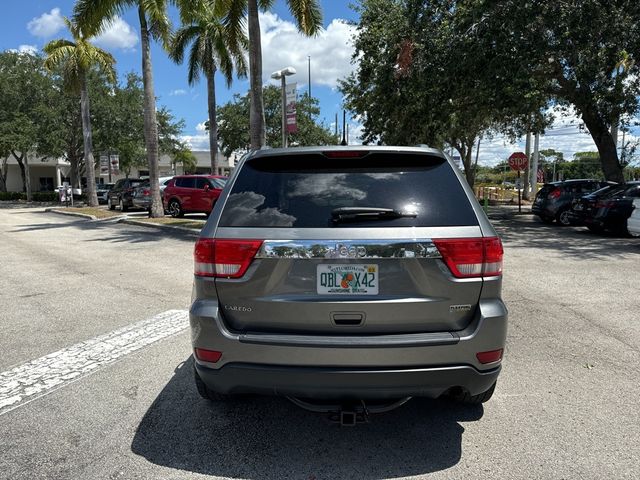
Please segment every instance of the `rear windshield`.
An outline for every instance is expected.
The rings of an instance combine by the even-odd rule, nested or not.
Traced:
[[[474,211],[452,167],[443,158],[424,155],[409,155],[378,153],[359,159],[329,159],[320,154],[314,155],[259,158],[245,163],[239,173],[223,210],[219,225],[229,227],[332,227],[337,228],[358,227],[455,226],[478,225]],[[343,223],[332,221],[332,210],[343,207],[389,208],[402,212],[416,213],[415,217],[390,218]]]
[[[211,178],[210,181],[214,187],[214,188],[219,189],[223,189],[226,183],[227,179],[225,178]]]

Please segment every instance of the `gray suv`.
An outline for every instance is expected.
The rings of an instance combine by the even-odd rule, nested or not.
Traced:
[[[354,146],[259,150],[242,159],[223,191],[195,247],[195,277],[190,314],[196,385],[203,398],[217,399],[240,393],[272,394],[301,399],[391,399],[418,396],[434,398],[446,394],[468,403],[482,403],[491,397],[500,371],[507,326],[507,310],[501,298],[503,246],[458,169],[441,151],[427,148]]]

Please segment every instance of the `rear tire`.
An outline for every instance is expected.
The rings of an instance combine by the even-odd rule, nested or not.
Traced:
[[[495,383],[486,391],[476,395],[470,395],[469,392],[464,391],[453,396],[453,398],[456,402],[468,405],[477,405],[482,404],[490,400],[494,393],[497,382],[493,382]]]
[[[112,204],[110,196],[107,200],[108,209],[111,210],[115,210],[116,206]]]
[[[552,224],[554,220],[553,218],[544,216],[539,216],[540,220],[545,224]]]
[[[125,205],[122,199],[120,199],[119,204],[121,212],[126,212],[128,211],[128,207],[126,206]]]
[[[587,225],[587,227],[591,232],[595,233],[600,234],[604,232],[604,228],[594,225]]]
[[[182,217],[184,214],[179,201],[175,199],[174,199],[169,202],[168,207],[169,212],[172,217],[175,218]]]
[[[571,225],[571,221],[569,216],[570,212],[570,209],[566,208],[557,213],[556,218],[558,224],[562,226],[569,226]]]
[[[214,402],[215,401],[219,402],[222,401],[229,401],[234,398],[230,395],[221,394],[210,389],[207,386],[202,380],[194,366],[194,377],[195,383],[198,393],[203,399]]]

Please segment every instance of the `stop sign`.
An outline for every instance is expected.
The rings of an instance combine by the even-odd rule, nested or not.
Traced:
[[[528,164],[528,158],[526,154],[522,152],[514,152],[508,159],[509,166],[514,170],[518,170],[518,171],[526,169]]]

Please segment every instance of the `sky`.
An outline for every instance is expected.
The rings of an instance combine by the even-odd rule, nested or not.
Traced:
[[[357,67],[351,62],[353,51],[352,38],[356,28],[348,22],[357,22],[358,14],[348,7],[350,2],[339,0],[322,0],[324,30],[316,37],[308,38],[298,33],[284,0],[277,0],[271,12],[261,13],[263,61],[263,82],[277,84],[270,77],[270,73],[291,65],[297,70],[297,74],[287,78],[287,82],[297,82],[299,94],[306,94],[308,87],[308,61],[310,56],[311,94],[319,99],[321,111],[320,120],[333,129],[336,114],[342,111],[342,96],[336,87],[338,80],[345,77]],[[188,85],[186,65],[175,65],[157,43],[152,48],[155,89],[159,104],[168,106],[176,117],[184,119],[186,124],[182,137],[194,150],[208,149],[208,139],[203,123],[207,119],[206,86],[204,81],[192,86]],[[68,36],[62,17],[72,15],[74,0],[32,0],[20,2],[4,0],[3,5],[3,34],[0,38],[0,50],[38,51],[50,40]],[[117,61],[116,68],[121,78],[129,71],[141,72],[141,58],[138,19],[135,11],[131,9],[117,19],[94,42],[114,55]],[[571,158],[575,152],[596,150],[591,137],[580,128],[580,119],[573,111],[562,115],[558,113],[553,125],[540,140],[540,150],[552,148],[563,152],[566,158]],[[479,159],[480,165],[493,165],[507,158],[512,152],[524,150],[524,139],[512,146],[504,137],[496,136],[481,141]],[[216,94],[218,106],[227,103],[235,93],[245,94],[249,87],[248,81],[235,79],[229,90],[219,74],[216,79]],[[350,143],[359,144],[358,132],[362,130],[356,119],[348,116]],[[637,140],[640,133],[636,128],[626,139]],[[177,11],[171,9],[170,14],[175,26],[178,24]]]

